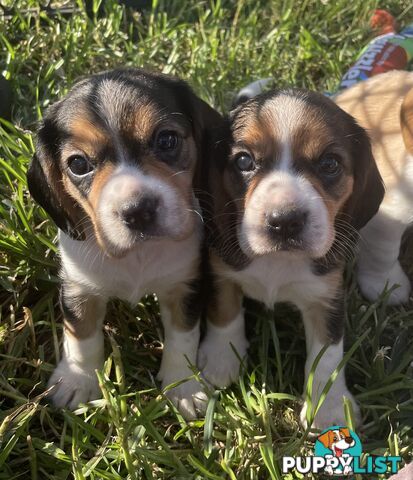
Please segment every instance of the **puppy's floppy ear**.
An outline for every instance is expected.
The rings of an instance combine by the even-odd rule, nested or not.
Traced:
[[[382,179],[373,156],[370,141],[365,130],[356,123],[353,118],[353,131],[350,136],[353,164],[353,170],[354,182],[352,195],[347,201],[343,211],[347,215],[344,219],[354,226],[358,230],[365,226],[367,223],[377,212],[383,199],[385,191]]]
[[[230,141],[231,137],[230,122],[191,91],[191,114],[194,126],[194,134],[198,152],[198,159],[193,183],[195,193],[201,205],[206,232],[211,243],[217,251],[224,252],[225,261],[236,268],[240,268],[248,263],[248,259],[242,251],[237,241],[237,225],[236,221],[237,211],[235,203],[228,194],[225,185],[224,171],[228,160]]]
[[[38,131],[36,150],[35,154],[32,159],[27,172],[27,179],[29,191],[32,196],[43,208],[50,216],[58,227],[60,229],[76,240],[83,239],[83,233],[76,225],[77,221],[80,217],[80,209],[66,191],[62,181],[62,174],[59,162],[59,147],[60,135],[56,120],[60,103],[58,103],[50,108]]]
[[[199,193],[205,186],[205,181],[208,175],[209,167],[214,150],[214,144],[217,132],[221,131],[224,121],[223,116],[217,111],[196,95],[189,89],[190,107],[190,114],[192,119],[194,135],[198,155],[196,168],[193,181],[196,192]]]
[[[223,120],[223,118],[221,114],[200,98],[196,96],[192,91],[191,94],[192,118],[194,123],[194,127],[196,140],[202,143],[208,139],[211,131],[219,127]]]
[[[325,448],[330,448],[334,440],[334,432],[330,430],[326,432],[318,437],[317,440],[321,442]]]
[[[227,118],[222,120],[219,126],[212,132],[210,156],[207,170],[203,178],[208,192],[204,214],[206,230],[206,234],[210,244],[229,265],[238,270],[249,264],[250,260],[241,248],[238,237],[238,228],[243,209],[242,199],[244,195],[239,181],[228,166],[232,141],[233,141],[230,120]]]

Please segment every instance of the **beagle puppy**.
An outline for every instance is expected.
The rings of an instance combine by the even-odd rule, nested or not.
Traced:
[[[350,116],[321,94],[302,90],[284,89],[259,95],[240,105],[231,113],[227,130],[216,142],[208,179],[212,216],[208,230],[215,292],[215,297],[209,308],[207,332],[200,346],[199,366],[208,382],[224,388],[238,377],[240,362],[247,352],[242,302],[244,294],[261,301],[271,309],[276,302],[289,302],[296,305],[302,314],[306,333],[307,357],[305,369],[306,383],[314,361],[322,349],[327,347],[316,368],[312,386],[312,403],[317,402],[328,379],[343,358],[344,299],[342,276],[345,260],[357,238],[357,232],[376,214],[384,193],[381,178],[373,158],[369,140],[365,132]],[[313,426],[321,428],[344,423],[343,395],[352,401],[357,415],[357,406],[346,386],[344,372],[342,368],[315,417]],[[306,403],[300,417],[306,425]]]
[[[344,451],[354,446],[355,445],[355,441],[351,435],[349,429],[341,427],[341,428],[330,430],[319,436],[318,436],[317,440],[321,442],[325,448],[329,449],[333,452],[334,456],[341,457]]]
[[[389,294],[388,301],[391,305],[408,302],[411,289],[411,285],[398,260],[401,240],[405,230],[413,221],[413,73],[405,71],[392,71],[371,78],[346,90],[335,98],[337,105],[356,118],[359,124],[367,129],[372,143],[373,153],[386,187],[386,194],[378,212],[361,232],[360,251],[358,261],[358,281],[363,294],[370,300],[375,301],[383,291],[386,285],[390,288],[396,286]]]
[[[325,458],[338,457],[336,458],[345,457],[350,457],[345,451],[351,448],[355,445],[355,441],[351,435],[348,428],[339,428],[327,431],[316,439],[321,442],[325,448],[330,449],[333,455],[326,455]],[[343,475],[348,475],[352,473],[352,468],[350,465],[346,465],[343,470]],[[325,473],[333,475],[334,471],[331,465],[325,467]]]
[[[195,364],[199,340],[199,287],[200,250],[203,234],[200,208],[193,189],[194,177],[205,152],[209,126],[220,120],[221,116],[195,95],[184,82],[167,76],[136,69],[125,69],[96,74],[77,83],[65,98],[49,108],[38,132],[36,152],[28,171],[28,186],[33,197],[49,214],[59,228],[59,247],[61,262],[61,307],[64,319],[63,356],[50,379],[49,386],[57,384],[51,393],[52,401],[59,407],[75,408],[80,403],[95,399],[101,394],[94,369],[100,369],[104,361],[104,341],[102,329],[108,299],[115,296],[134,304],[145,294],[156,293],[159,300],[164,332],[164,349],[159,375],[163,387],[192,376],[189,364]],[[183,383],[169,391],[169,396],[187,419],[195,416],[197,404],[206,400],[199,382],[192,380]]]

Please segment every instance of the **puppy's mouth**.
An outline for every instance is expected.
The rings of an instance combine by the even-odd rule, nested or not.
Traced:
[[[131,232],[131,239],[134,244],[139,244],[145,242],[160,240],[167,238],[171,238],[173,240],[178,238],[173,237],[170,232],[163,228],[158,226],[154,226],[145,231],[141,231]]]
[[[283,240],[275,242],[272,249],[275,251],[285,252],[298,251],[302,251],[306,250],[305,243],[303,239],[288,238]]]
[[[308,242],[302,237],[288,237],[282,238],[274,237],[271,233],[265,232],[268,239],[269,249],[271,253],[276,253],[304,254],[309,253]]]
[[[279,253],[304,255],[309,253],[309,245],[304,235],[295,237],[280,236],[265,225],[243,225],[238,232],[238,240],[241,248],[247,256],[251,257]]]
[[[100,219],[95,225],[95,234],[99,244],[102,249],[108,257],[119,258],[123,257],[144,243],[151,242],[158,242],[169,240],[172,242],[178,242],[184,240],[194,233],[196,222],[182,215],[179,219],[175,219],[168,222],[167,213],[161,207],[158,212],[157,210],[139,211],[133,204],[119,210],[112,210],[108,218]]]
[[[333,450],[336,457],[341,457],[343,453],[343,449],[341,449],[335,446],[333,446]]]
[[[154,226],[146,231],[127,231],[126,235],[119,230],[119,241],[116,239],[108,236],[105,232],[99,231],[97,238],[99,244],[101,248],[108,257],[115,258],[123,258],[130,252],[137,248],[144,243],[151,242],[155,242],[170,238],[172,240],[174,239],[167,230]]]

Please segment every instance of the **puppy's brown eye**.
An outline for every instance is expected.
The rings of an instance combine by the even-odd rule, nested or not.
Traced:
[[[255,169],[255,163],[251,155],[245,152],[239,153],[235,160],[235,163],[237,167],[240,171],[250,171]]]
[[[89,161],[84,157],[80,155],[74,155],[68,159],[68,166],[71,173],[76,176],[85,176],[93,171],[93,167]]]
[[[341,173],[342,169],[338,156],[334,154],[326,154],[320,158],[317,165],[318,171],[323,175],[331,177],[334,177]]]
[[[156,139],[156,146],[159,151],[166,152],[173,152],[177,148],[179,141],[178,135],[173,131],[161,131],[158,135]]]

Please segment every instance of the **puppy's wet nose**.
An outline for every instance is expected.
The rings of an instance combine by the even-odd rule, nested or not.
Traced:
[[[138,201],[138,202],[128,206],[122,210],[121,215],[123,222],[132,230],[144,232],[155,220],[159,204],[159,200],[155,197],[144,197]]]
[[[272,234],[282,239],[295,238],[301,233],[305,226],[308,216],[308,212],[296,209],[292,210],[284,211],[273,211],[267,215],[267,224]]]
[[[352,437],[350,436],[351,437],[346,437],[345,440],[346,443],[350,445],[350,444],[355,443]]]

